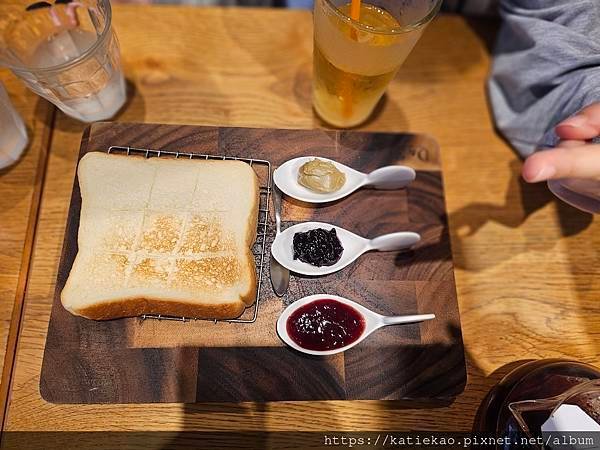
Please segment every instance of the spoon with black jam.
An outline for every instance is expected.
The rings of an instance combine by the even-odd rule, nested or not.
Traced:
[[[355,346],[376,330],[385,326],[417,323],[434,319],[434,314],[405,315],[401,316],[385,316],[378,314],[359,304],[343,297],[324,294],[318,294],[305,297],[294,302],[283,311],[278,320],[276,326],[278,335],[289,346],[301,352],[313,355],[329,355],[345,351]]]
[[[371,239],[367,239],[348,231],[343,228],[320,222],[306,222],[291,226],[276,236],[271,248],[273,257],[283,266],[295,273],[310,276],[320,276],[333,273],[344,268],[353,262],[364,253],[370,251],[397,251],[409,249],[420,241],[420,234],[412,232],[399,232],[387,234]]]

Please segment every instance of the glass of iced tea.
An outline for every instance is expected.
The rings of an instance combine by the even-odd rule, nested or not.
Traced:
[[[314,50],[313,105],[318,115],[326,122],[337,127],[352,127],[360,124],[368,118],[390,82],[420,37],[425,27],[439,11],[442,0],[353,0],[314,0]]]

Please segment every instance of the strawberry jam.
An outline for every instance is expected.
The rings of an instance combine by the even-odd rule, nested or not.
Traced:
[[[308,350],[323,351],[336,349],[347,346],[358,339],[363,333],[365,329],[365,321],[363,315],[354,308],[334,299],[320,299],[311,302],[299,308],[290,315],[286,324],[287,333],[296,344]]]

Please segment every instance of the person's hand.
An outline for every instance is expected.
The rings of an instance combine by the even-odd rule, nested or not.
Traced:
[[[560,123],[555,130],[561,140],[556,148],[536,152],[527,158],[522,169],[522,176],[528,182],[533,183],[552,179],[573,178],[585,178],[600,179],[600,144],[591,144],[586,141],[600,136],[600,103],[595,103],[581,111],[576,115]]]

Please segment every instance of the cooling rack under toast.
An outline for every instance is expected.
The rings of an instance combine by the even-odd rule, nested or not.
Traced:
[[[228,160],[242,161],[250,165],[255,171],[260,182],[259,203],[259,213],[256,241],[252,248],[257,274],[256,300],[253,306],[247,308],[239,318],[226,320],[218,319],[202,319],[191,317],[182,317],[148,314],[142,315],[140,319],[168,320],[185,322],[193,320],[207,320],[215,322],[220,321],[234,323],[252,323],[256,321],[259,309],[261,289],[265,270],[267,245],[266,246],[269,216],[269,205],[272,179],[270,162],[266,160],[218,155],[211,155],[185,152],[137,148],[124,146],[112,146],[108,149],[108,153],[143,156],[147,158],[154,157],[163,157],[181,159]]]

